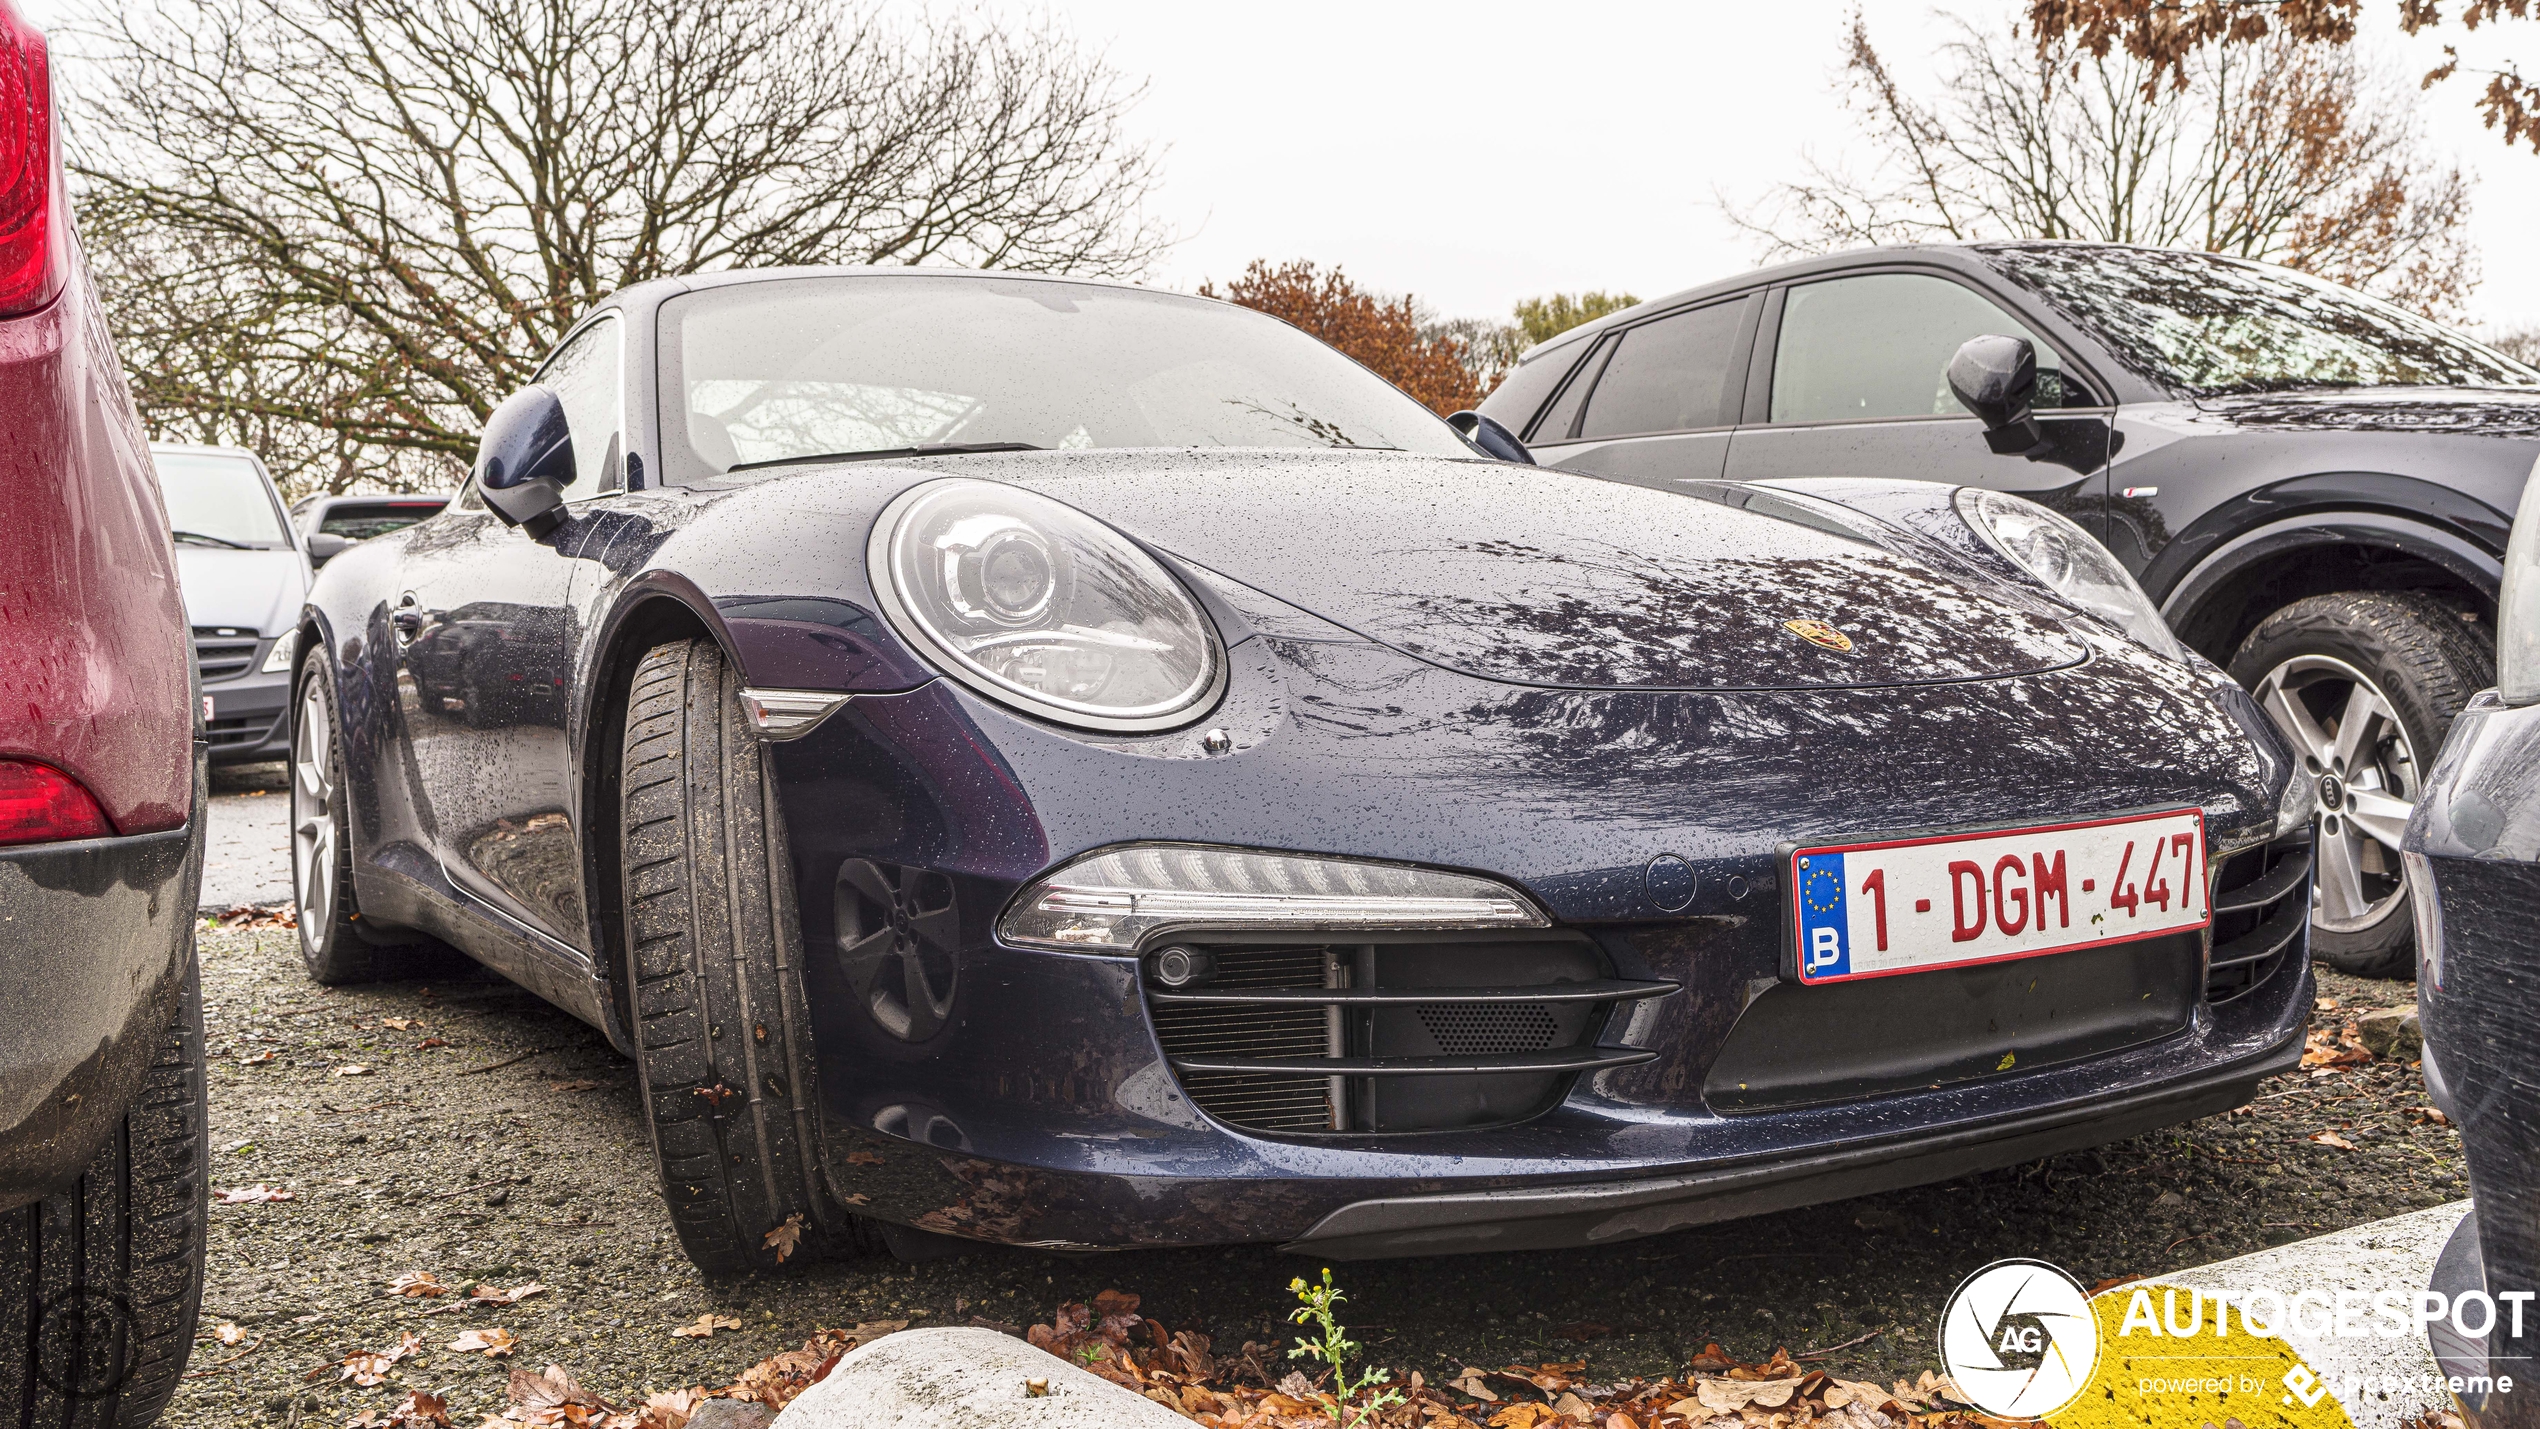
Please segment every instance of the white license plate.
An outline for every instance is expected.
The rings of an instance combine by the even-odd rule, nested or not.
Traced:
[[[1803,848],[1791,853],[1790,876],[1798,979],[1813,984],[2044,955],[2203,927],[2210,921],[2201,812],[2193,809],[2009,831]]]

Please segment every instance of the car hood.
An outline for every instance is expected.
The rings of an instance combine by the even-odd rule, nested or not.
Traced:
[[[2540,437],[2540,388],[2416,387],[2374,387],[2321,389],[2199,399],[2196,407],[2245,427],[2294,431],[2328,430]]]
[[[297,550],[239,549],[179,545],[176,550],[181,590],[190,626],[251,629],[262,635],[276,635],[297,619],[310,582],[306,567]]]
[[[1493,681],[1572,688],[1734,690],[1910,685],[2019,675],[2078,663],[2086,648],[2044,609],[1989,595],[1982,581],[1806,517],[1807,502],[1780,501],[1802,519],[1551,470],[1380,453],[1103,453],[966,458],[938,469],[1014,481],[1075,505],[1173,555],[1429,663]]]

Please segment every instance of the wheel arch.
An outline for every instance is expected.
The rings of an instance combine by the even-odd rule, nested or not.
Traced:
[[[635,671],[647,652],[669,641],[701,638],[714,641],[737,670],[741,668],[730,635],[705,594],[683,578],[660,574],[640,578],[614,603],[583,678],[586,700],[580,743],[582,852],[596,1005],[604,1010],[604,1033],[621,1052],[634,1055],[634,1024],[626,993],[626,949],[623,926],[620,774],[625,725]]]
[[[2444,525],[2366,508],[2308,511],[2238,535],[2207,554],[2175,581],[2161,612],[2188,645],[2222,665],[2268,614],[2302,598],[2341,591],[2412,590],[2434,593],[2486,626],[2491,643],[2502,561],[2477,540]]]

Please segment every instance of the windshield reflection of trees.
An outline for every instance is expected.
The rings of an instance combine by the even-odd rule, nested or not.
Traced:
[[[2540,383],[2540,375],[2403,311],[2338,290],[2211,254],[2141,251],[2108,245],[1987,245],[1977,251],[2104,341],[2148,375],[2206,396],[2320,386],[2521,385]]]
[[[1582,542],[1558,549],[1504,540],[1451,543],[1446,549],[1490,558],[1500,590],[1486,595],[1414,590],[1376,593],[1388,617],[1378,629],[1387,641],[1428,658],[1480,673],[1562,685],[1704,688],[1767,687],[1957,679],[2035,670],[2079,658],[2052,623],[1976,596],[1885,552],[1865,551],[1838,556],[1712,557],[1685,563],[1620,546]],[[1847,655],[1802,642],[1781,624],[1792,617],[1829,619],[1855,642]],[[1419,552],[1392,552],[1416,569]]]

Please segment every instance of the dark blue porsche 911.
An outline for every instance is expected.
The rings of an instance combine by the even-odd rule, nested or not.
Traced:
[[[311,597],[295,700],[294,855],[306,963],[325,982],[381,975],[420,934],[447,941],[602,1029],[638,1063],[666,1195],[690,1257],[712,1269],[773,1262],[772,1243],[924,1254],[948,1237],[1069,1249],[1269,1241],[1340,1257],[1592,1244],[2003,1166],[2233,1107],[2298,1056],[2308,991],[2309,789],[2248,697],[2173,640],[2121,568],[2063,518],[2002,492],[1899,480],[1645,486],[1538,469],[1492,424],[1443,422],[1348,360],[1272,318],[1209,301],[1100,283],[912,270],[787,270],[650,283],[603,302],[490,420],[471,482],[445,512],[330,562]]]

